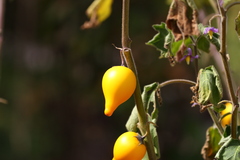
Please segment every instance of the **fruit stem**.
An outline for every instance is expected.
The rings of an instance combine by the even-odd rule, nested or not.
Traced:
[[[123,56],[128,67],[135,73],[137,80],[137,85],[134,93],[134,97],[138,112],[139,126],[139,128],[142,134],[149,133],[150,133],[148,118],[143,105],[139,80],[136,67],[135,64],[130,47],[131,43],[131,39],[129,37],[129,6],[130,0],[123,0],[122,3],[122,48],[121,53]],[[149,160],[158,160],[154,151],[154,147],[151,134],[147,134],[146,137],[146,139],[144,139],[148,154]]]
[[[136,89],[134,93],[134,97],[138,112],[139,126],[139,128],[142,134],[149,133],[150,133],[149,124],[146,112],[145,111],[142,100],[141,93],[140,85],[134,60],[130,49],[125,49],[121,52],[123,52],[125,60],[129,68],[135,73],[137,80],[137,84]],[[156,155],[154,151],[154,147],[151,134],[147,134],[146,136],[145,143],[147,149],[149,160],[157,160]]]

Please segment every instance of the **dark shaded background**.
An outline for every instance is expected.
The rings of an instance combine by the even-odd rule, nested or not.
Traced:
[[[107,117],[103,114],[104,106],[104,100],[101,88],[101,78],[105,71],[112,66],[120,64],[119,51],[114,48],[112,44],[120,47],[121,26],[121,1],[114,0],[112,15],[99,28],[87,30],[80,30],[80,26],[86,21],[85,11],[93,0],[7,0],[5,10],[4,42],[2,50],[0,96],[8,100],[9,104],[0,106],[0,160],[112,160],[112,146],[119,135],[126,131],[125,125],[134,103],[132,98],[117,109],[112,117]],[[200,152],[205,136],[205,131],[212,123],[207,113],[199,113],[199,108],[190,108],[191,92],[188,85],[170,85],[162,89],[163,105],[160,109],[158,126],[159,138],[161,148],[162,160],[173,160],[177,159],[194,160],[202,160]],[[188,66],[184,62],[173,67],[169,65],[168,60],[158,60],[159,53],[153,48],[144,44],[156,34],[151,25],[165,21],[170,3],[163,0],[142,1],[132,0],[130,14],[130,36],[133,41],[132,48],[142,86],[156,81],[160,82],[174,78],[183,78],[195,80],[195,75],[192,65]],[[239,42],[233,28],[229,27],[229,48],[234,57],[232,62],[234,78],[238,80],[240,74],[236,71],[239,66],[239,54],[234,53],[239,51]],[[204,67],[219,60],[215,52],[201,57],[200,64]],[[206,1],[202,1],[198,4],[201,9],[200,20],[205,20],[206,14],[213,11]],[[236,7],[231,14],[236,15],[237,11]]]

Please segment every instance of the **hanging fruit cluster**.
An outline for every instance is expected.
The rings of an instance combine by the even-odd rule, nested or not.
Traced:
[[[105,107],[104,114],[107,116],[111,116],[116,109],[120,105],[129,99],[135,91],[137,82],[136,77],[132,70],[124,66],[114,66],[106,71],[103,76],[102,81],[102,87],[105,100]],[[113,153],[114,156],[112,160],[141,160],[144,156],[146,153],[146,148],[144,144],[143,143],[143,137],[138,134],[139,133],[133,132],[126,132],[119,136],[119,137],[116,141],[114,146]]]

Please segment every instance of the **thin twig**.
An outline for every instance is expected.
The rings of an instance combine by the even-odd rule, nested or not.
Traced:
[[[190,80],[182,79],[171,79],[173,80],[168,80],[159,84],[158,88],[161,88],[165,86],[170,84],[181,83],[192,85],[196,85],[196,82]]]

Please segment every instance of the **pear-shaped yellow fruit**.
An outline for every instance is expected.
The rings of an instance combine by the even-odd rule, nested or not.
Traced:
[[[131,97],[135,90],[136,86],[136,77],[132,70],[124,66],[114,66],[106,71],[104,75],[103,74],[102,85],[103,92],[105,99],[105,107],[104,114],[107,116],[111,116],[118,106],[126,101]]]

